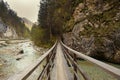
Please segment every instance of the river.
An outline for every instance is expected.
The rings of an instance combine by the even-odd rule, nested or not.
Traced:
[[[36,59],[40,57],[40,55],[46,52],[48,50],[46,49],[40,48],[40,52],[36,51],[33,46],[31,41],[26,41],[28,42],[19,43],[15,43],[9,44],[2,46],[0,46],[0,80],[6,80],[10,77],[19,72],[22,71],[28,67],[29,67],[29,65],[33,63]],[[90,63],[86,61],[78,61],[79,64],[83,70],[85,70],[89,76],[90,76],[91,80],[116,80],[115,78],[99,68],[91,63]],[[44,64],[43,64],[37,68],[32,75],[33,76],[31,76],[26,80],[37,80],[37,78],[39,75],[42,69]],[[112,65],[116,67],[120,68],[120,65],[109,63]],[[19,54],[19,53],[22,49],[24,52],[24,54]],[[81,80],[83,80],[82,77]]]
[[[30,65],[28,64],[32,64],[32,62],[33,62],[38,58],[39,58],[41,54],[43,54],[46,50],[47,49],[40,48],[41,51],[39,52],[35,50],[31,42],[32,41],[28,41],[28,42],[11,44],[7,44],[6,46],[0,46],[0,80],[7,80],[10,76],[14,75],[14,74],[19,72],[22,71]],[[28,78],[30,80],[34,80],[36,78],[36,80],[41,71],[42,66],[40,66],[32,75],[32,76],[36,75],[36,77],[32,77]],[[24,52],[23,54],[19,54],[19,53],[22,49]]]

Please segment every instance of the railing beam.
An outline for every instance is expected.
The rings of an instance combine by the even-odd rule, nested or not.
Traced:
[[[45,72],[47,69],[49,65],[49,64],[50,63],[46,64],[40,75],[37,80],[42,80],[43,76],[44,76]]]
[[[74,60],[68,51],[68,50],[63,49],[65,53],[66,56],[67,54],[67,56],[74,65],[76,65],[77,69],[81,74],[85,80],[91,80],[85,71],[84,72],[82,68],[78,66],[77,62],[74,61]],[[78,78],[78,80],[79,80],[79,79]]]
[[[74,74],[73,79],[75,75],[77,79],[80,80],[77,73],[74,71],[74,68],[71,61],[69,59],[67,55],[68,54],[64,54],[65,57],[69,64],[72,68]]]
[[[50,65],[49,63],[47,70],[47,72],[48,80],[50,80],[49,71],[50,73]],[[48,55],[47,58],[47,63],[51,62],[49,61],[50,55]]]
[[[114,76],[119,80],[120,80],[120,69],[117,68],[105,63],[100,61],[88,56],[74,50],[68,47],[64,44],[61,42],[62,46],[66,49],[67,49],[73,53],[77,55],[81,58],[88,61],[94,63],[92,64],[96,64],[96,65],[104,70]]]
[[[74,70],[77,74],[77,68],[75,64],[73,64],[74,68]],[[77,62],[76,58],[76,54],[73,55],[74,62]],[[74,75],[74,80],[77,80],[77,78],[75,74]]]

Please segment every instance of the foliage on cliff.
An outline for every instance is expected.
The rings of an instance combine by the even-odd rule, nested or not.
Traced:
[[[68,34],[65,34],[64,39],[64,40],[66,44],[68,42],[68,46],[69,45],[73,45],[71,47],[77,50],[78,51],[85,53],[87,55],[94,57],[98,59],[102,59],[116,63],[120,63],[120,44],[119,46],[120,38],[120,1],[118,0],[84,0],[84,2],[80,2],[78,6],[76,8],[73,15],[74,19],[73,18],[74,22],[72,29]],[[69,36],[69,38],[65,38],[65,37],[69,35]],[[71,41],[72,42],[69,42],[67,41]],[[68,26],[70,24],[69,22]],[[71,27],[67,28],[68,29]],[[70,39],[72,40],[67,40]]]
[[[20,17],[17,16],[16,12],[15,12],[11,9],[10,9],[8,4],[3,1],[1,1],[0,4],[0,18],[4,23],[10,27],[14,28],[16,32],[19,37],[29,37],[29,31],[25,26],[25,25],[23,21]]]

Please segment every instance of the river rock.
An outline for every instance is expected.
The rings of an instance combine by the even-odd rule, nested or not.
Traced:
[[[15,59],[19,61],[20,60],[26,55],[18,54],[20,55],[15,56]]]
[[[20,50],[19,53],[20,54],[24,54],[24,50]]]
[[[0,43],[1,46],[7,46],[9,44],[5,43]]]
[[[113,62],[120,63],[120,51],[118,51],[115,55],[113,60],[115,61]]]
[[[20,57],[21,58],[16,58],[17,61],[18,59],[18,61],[22,58]]]

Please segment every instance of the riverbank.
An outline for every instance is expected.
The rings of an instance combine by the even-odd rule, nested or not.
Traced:
[[[35,60],[39,58],[41,54],[45,53],[47,50],[48,49],[40,48],[39,47],[40,52],[35,50],[34,46],[31,41],[26,41],[28,42],[12,43],[8,44],[5,46],[0,47],[0,80],[6,80],[11,76],[19,72],[19,71],[23,71],[28,65],[29,67],[29,64],[33,63]],[[39,75],[40,72],[42,67],[44,66],[40,66],[33,74],[33,76],[35,75]],[[32,79],[36,77],[34,77],[29,79],[30,80],[34,80]],[[20,53],[21,50],[23,50],[23,53]],[[17,58],[20,58],[18,61]]]

